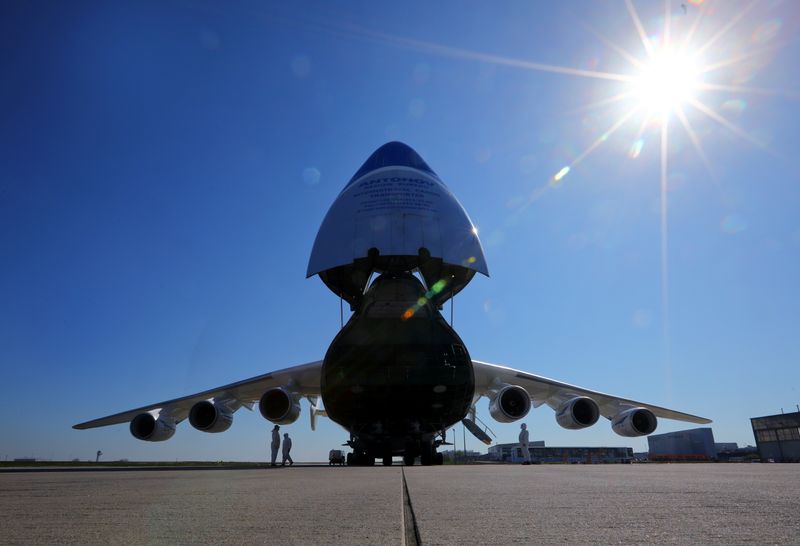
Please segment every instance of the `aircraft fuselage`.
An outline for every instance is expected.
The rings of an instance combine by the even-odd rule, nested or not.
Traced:
[[[418,453],[424,457],[431,448],[434,436],[460,421],[466,414],[472,402],[475,386],[471,360],[463,341],[444,319],[419,280],[409,273],[384,273],[372,283],[354,314],[332,342],[325,356],[322,369],[321,393],[328,416],[349,431],[354,449],[371,457]]]

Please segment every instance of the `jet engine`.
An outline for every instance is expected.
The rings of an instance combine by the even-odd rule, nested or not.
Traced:
[[[627,437],[635,437],[648,435],[655,431],[657,426],[657,420],[655,415],[650,410],[639,407],[629,409],[621,412],[612,418],[612,429],[616,434]]]
[[[531,400],[526,390],[520,386],[512,385],[505,385],[496,392],[490,403],[489,410],[492,417],[499,422],[508,423],[521,419],[527,415],[531,407]]]
[[[174,435],[176,425],[173,419],[160,417],[157,420],[151,413],[142,413],[133,418],[130,424],[131,435],[140,440],[155,442],[168,440]]]
[[[222,432],[230,428],[233,420],[233,411],[224,403],[205,400],[196,403],[192,407],[189,414],[189,421],[192,426],[200,431],[212,433]]]
[[[277,387],[266,391],[262,396],[259,402],[259,409],[262,416],[266,419],[276,424],[290,424],[297,420],[300,413],[300,406],[299,399],[282,387]]]
[[[593,425],[598,421],[600,414],[599,408],[596,402],[592,398],[582,396],[570,399],[561,404],[556,411],[555,417],[558,424],[562,427],[568,429],[582,429]]]

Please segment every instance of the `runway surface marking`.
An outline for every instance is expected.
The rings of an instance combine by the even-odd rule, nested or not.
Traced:
[[[403,544],[406,546],[419,546],[421,543],[419,532],[405,476],[404,469],[401,468],[401,474],[402,514],[401,514],[403,529]]]

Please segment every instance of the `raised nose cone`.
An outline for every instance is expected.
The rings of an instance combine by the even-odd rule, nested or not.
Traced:
[[[389,142],[374,151],[349,181],[331,206],[317,234],[308,265],[307,276],[318,274],[331,290],[352,302],[357,301],[363,293],[366,283],[373,272],[411,272],[419,269],[429,289],[435,284],[443,291],[441,297],[450,297],[466,285],[476,272],[488,275],[484,254],[475,228],[461,204],[428,165],[412,148],[401,142]]]
[[[350,185],[364,175],[379,168],[392,166],[407,167],[413,168],[430,174],[436,176],[435,173],[414,149],[404,143],[396,141],[392,141],[383,145],[374,151],[349,181],[346,187]]]

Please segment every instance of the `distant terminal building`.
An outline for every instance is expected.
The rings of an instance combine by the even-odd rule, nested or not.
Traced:
[[[654,461],[697,461],[716,460],[717,452],[711,428],[705,427],[648,436],[649,460]]]
[[[529,443],[529,450],[532,462],[537,463],[595,464],[602,463],[630,463],[633,458],[633,449],[626,447],[545,447],[543,441]],[[499,444],[489,448],[489,454],[491,460],[519,463],[523,462],[522,451],[519,442],[509,444]]]
[[[481,452],[469,450],[465,451],[451,450],[446,451],[442,451],[443,457],[447,460],[451,461],[464,459],[477,460],[481,459],[485,454],[481,453]]]
[[[738,444],[734,442],[715,442],[715,448],[718,454],[722,452],[734,451],[738,449]]]
[[[752,418],[751,423],[758,450],[762,461],[787,462],[800,462],[800,411],[797,412]]]
[[[489,459],[494,461],[517,462],[521,462],[522,460],[521,448],[519,443],[505,443],[503,444],[497,444],[489,447],[488,450]],[[529,443],[529,448],[538,447],[545,447],[545,441],[533,441]]]

